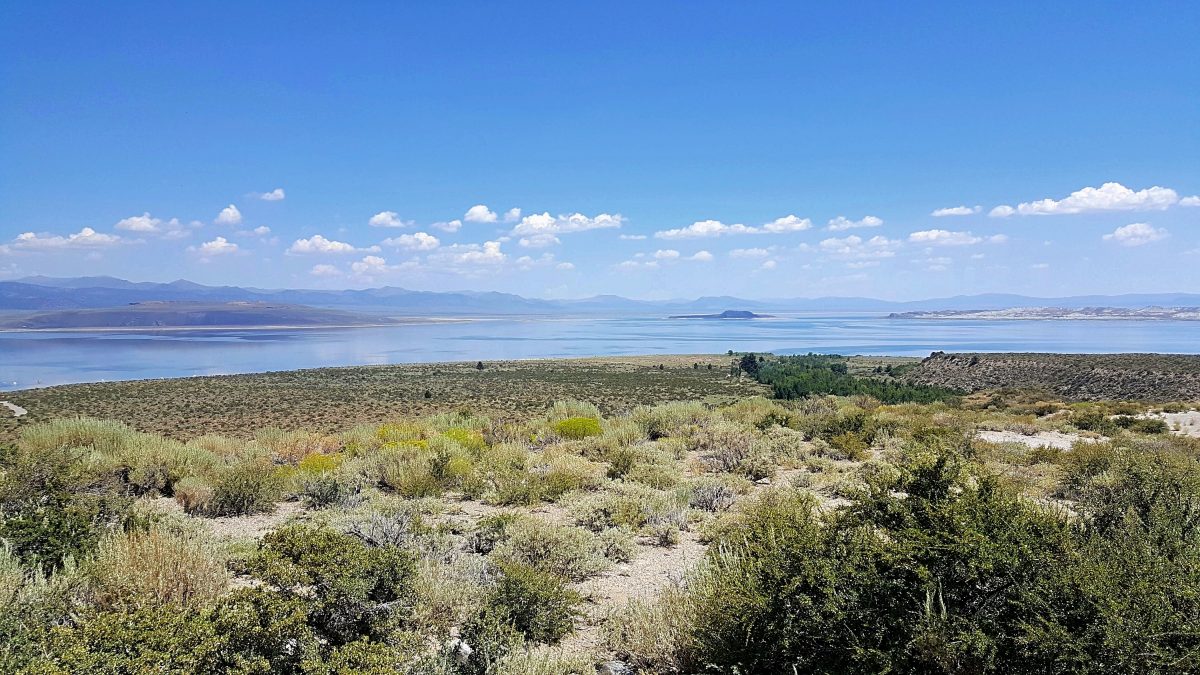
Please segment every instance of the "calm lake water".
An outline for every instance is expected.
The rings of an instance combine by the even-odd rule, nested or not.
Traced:
[[[1200,322],[891,320],[875,315],[836,315],[791,315],[751,321],[671,320],[658,317],[612,318],[512,318],[371,328],[129,332],[74,332],[0,333],[0,390],[68,383],[255,372],[347,365],[637,354],[717,353],[728,350],[785,353],[824,352],[850,354],[925,356],[934,351],[1142,352],[1200,353]]]

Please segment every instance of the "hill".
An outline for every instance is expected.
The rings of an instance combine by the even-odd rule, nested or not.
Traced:
[[[1125,400],[1176,401],[1200,399],[1200,355],[1123,354],[952,353],[936,352],[903,375],[904,379],[912,383],[938,386],[965,391],[1004,389],[1025,389],[1042,391],[1070,400]]]
[[[181,301],[169,302],[153,301],[111,308],[61,310],[21,316],[0,321],[0,328],[14,330],[113,328],[133,329],[140,328],[207,327],[260,327],[277,326],[300,327],[323,326],[359,326],[396,323],[393,318],[297,305],[276,304],[261,302],[238,302],[216,303]]]
[[[1037,306],[1077,308],[1102,306],[1120,308],[1200,306],[1200,294],[1172,293],[1044,298],[1004,294],[989,294],[908,301],[894,301],[856,297],[746,299],[726,296],[650,301],[603,295],[580,299],[554,300],[522,297],[511,293],[464,291],[420,291],[391,286],[365,289],[325,290],[297,289],[266,289],[231,286],[209,286],[183,280],[168,283],[134,282],[108,277],[56,278],[38,276],[0,282],[0,310],[37,310],[112,307],[138,302],[159,301],[231,302],[252,301],[362,310],[385,310],[390,313],[417,315],[464,315],[632,313],[716,313],[732,306],[751,311],[829,311],[888,312],[938,310],[982,310]]]

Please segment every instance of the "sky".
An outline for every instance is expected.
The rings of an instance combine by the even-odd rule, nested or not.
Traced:
[[[110,275],[140,281],[189,281],[273,288],[357,288],[388,285],[427,290],[497,290],[539,297],[580,297],[610,293],[651,300],[724,294],[763,298],[853,295],[902,300],[996,291],[1040,295],[1200,291],[1200,3],[561,3],[307,3],[65,3],[5,2],[0,8],[0,277]]]

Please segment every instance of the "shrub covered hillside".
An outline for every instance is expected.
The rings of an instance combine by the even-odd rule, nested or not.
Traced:
[[[249,440],[207,434],[184,442],[90,418],[63,419],[30,426],[0,458],[0,673],[414,673],[455,674],[714,673],[1170,673],[1200,671],[1200,441],[1163,422],[1159,410],[1125,404],[1020,400],[886,404],[861,392],[849,397],[810,395],[780,401],[752,398],[716,407],[692,401],[636,407],[626,414],[606,417],[590,402],[559,402],[535,414],[497,419],[466,412],[381,421],[336,434],[262,428]]]

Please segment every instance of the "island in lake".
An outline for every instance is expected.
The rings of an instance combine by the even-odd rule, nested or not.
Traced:
[[[1024,307],[1018,308],[983,310],[941,310],[900,312],[888,314],[888,318],[897,319],[1027,320],[1200,320],[1200,307],[1150,307],[1136,308],[1102,307],[1066,308],[1056,307]]]
[[[760,314],[748,311],[740,310],[726,310],[717,314],[702,314],[680,315],[673,315],[667,318],[674,319],[748,319],[773,318],[772,315]]]
[[[350,327],[397,324],[398,320],[388,317],[301,305],[259,302],[240,302],[151,301],[106,308],[62,310],[27,314],[0,321],[0,330],[78,330],[82,329],[145,330],[175,328]]]

